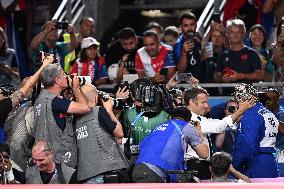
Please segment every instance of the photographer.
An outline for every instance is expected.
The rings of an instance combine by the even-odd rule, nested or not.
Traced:
[[[128,166],[128,162],[120,147],[118,146],[116,140],[123,138],[123,133],[122,126],[114,114],[113,111],[112,99],[110,97],[102,99],[98,98],[98,92],[95,86],[91,85],[84,85],[82,88],[82,92],[85,96],[91,111],[87,114],[80,117],[76,120],[76,137],[79,154],[78,159],[78,179],[81,183],[92,184],[106,183],[129,182],[126,169]],[[97,105],[98,101],[102,101],[103,107]]]
[[[54,62],[59,63],[60,63],[61,67],[64,68],[64,58],[67,54],[75,49],[78,45],[78,40],[74,30],[73,26],[69,24],[66,22],[59,22],[55,20],[53,20],[45,23],[43,27],[43,30],[32,39],[31,45],[30,45],[33,51],[33,56],[34,64],[37,64],[36,59],[37,56],[40,50],[51,54],[54,54],[55,58]],[[70,35],[71,38],[70,43],[60,42],[58,40],[59,38],[58,33],[58,29],[62,29],[67,31]]]
[[[35,121],[34,136],[37,141],[41,139],[46,140],[50,144],[55,156],[55,162],[59,162],[63,160],[68,166],[75,167],[77,161],[75,140],[74,133],[71,123],[71,120],[68,114],[84,114],[90,111],[85,98],[81,91],[78,78],[75,73],[73,79],[69,76],[67,77],[63,71],[63,69],[57,64],[51,64],[46,67],[41,71],[40,76],[41,81],[44,86],[44,88],[40,93],[34,105],[35,109]],[[72,101],[61,96],[60,95],[61,92],[68,87],[68,83],[68,82],[72,89],[76,101]]]
[[[14,92],[9,96],[8,97],[2,96],[3,91],[1,92],[0,97],[0,128],[1,130],[3,126],[5,121],[6,120],[8,115],[13,109],[17,107],[24,98],[28,96],[29,93],[37,83],[38,81],[40,72],[44,69],[43,68],[53,62],[53,55],[51,55],[44,57],[42,60],[42,64],[38,71],[32,76],[28,79],[25,85],[18,90]]]
[[[13,171],[12,164],[10,160],[10,150],[8,145],[6,144],[0,144],[0,184],[15,184],[20,182],[16,181]]]

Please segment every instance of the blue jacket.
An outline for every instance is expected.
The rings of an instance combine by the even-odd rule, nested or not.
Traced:
[[[277,119],[274,114],[264,107],[261,103],[257,103],[255,106],[245,112],[242,118],[237,131],[233,152],[233,165],[236,169],[244,174],[250,178],[269,178],[278,177],[278,173],[277,166],[273,153],[275,153],[275,144],[276,138],[278,131],[278,127],[279,123]]]

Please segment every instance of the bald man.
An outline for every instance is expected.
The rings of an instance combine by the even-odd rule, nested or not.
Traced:
[[[91,111],[78,119],[75,126],[76,130],[76,135],[78,150],[78,172],[77,179],[82,183],[93,184],[115,182],[128,182],[128,176],[126,170],[128,166],[128,162],[120,147],[117,145],[116,140],[123,137],[123,132],[121,124],[115,116],[112,110],[112,104],[111,99],[103,103],[103,107],[97,106],[98,98],[98,92],[95,86],[91,85],[84,85],[81,89],[83,94],[84,94]]]
[[[38,140],[33,146],[32,151],[32,155],[33,161],[35,164],[34,166],[27,169],[26,172],[26,183],[29,184],[61,184],[76,183],[76,178],[75,169],[72,168],[68,166],[63,163],[55,163],[53,159],[54,154],[49,145],[46,141],[42,140]]]

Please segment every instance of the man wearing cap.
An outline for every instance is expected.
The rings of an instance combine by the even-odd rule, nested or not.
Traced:
[[[279,122],[273,113],[266,108],[259,101],[255,105],[243,113],[243,117],[241,118],[240,123],[238,127],[233,151],[233,167],[250,178],[273,178],[279,176],[276,161],[273,153],[275,153],[275,146],[276,138],[278,131]],[[258,99],[257,90],[252,86],[248,84],[242,84],[235,87],[235,97],[238,102],[243,102],[249,99],[253,98]]]
[[[92,82],[95,86],[108,83],[107,82],[107,74],[106,69],[105,62],[104,58],[98,55],[98,48],[100,44],[97,40],[91,37],[87,37],[89,38],[84,38],[81,44],[81,47],[80,58],[76,60],[76,61],[70,73],[77,73],[79,77],[80,76],[91,76]]]

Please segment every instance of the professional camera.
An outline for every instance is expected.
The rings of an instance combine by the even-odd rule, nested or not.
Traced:
[[[86,84],[91,84],[91,77],[89,76],[77,76],[79,80],[79,85],[82,86]],[[74,76],[72,75],[68,75],[67,79],[66,77],[67,80],[68,88],[73,88],[71,87],[72,85]],[[71,83],[69,82],[68,77],[72,78],[71,79]]]
[[[34,65],[33,63],[33,68],[35,72],[41,67],[42,63],[42,53],[44,53],[44,57],[51,55],[49,54],[54,54],[54,58],[52,63],[58,63],[58,61],[54,53],[51,53],[43,51],[39,51],[39,52],[33,59]]]
[[[109,100],[110,98],[112,98],[112,103],[113,107],[113,109],[120,110],[124,109],[125,108],[125,104],[123,100],[124,99],[114,98],[111,97],[113,97],[113,96],[109,94],[102,91],[99,91],[98,96],[98,104],[96,105],[101,106],[102,106],[101,100],[102,101],[104,101],[105,102]]]
[[[0,94],[1,94],[5,97],[7,97],[11,95],[14,91],[14,89],[12,85],[4,85],[0,86]]]
[[[67,21],[61,22],[57,21],[56,24],[56,28],[59,29],[66,30],[68,27],[69,23]]]

